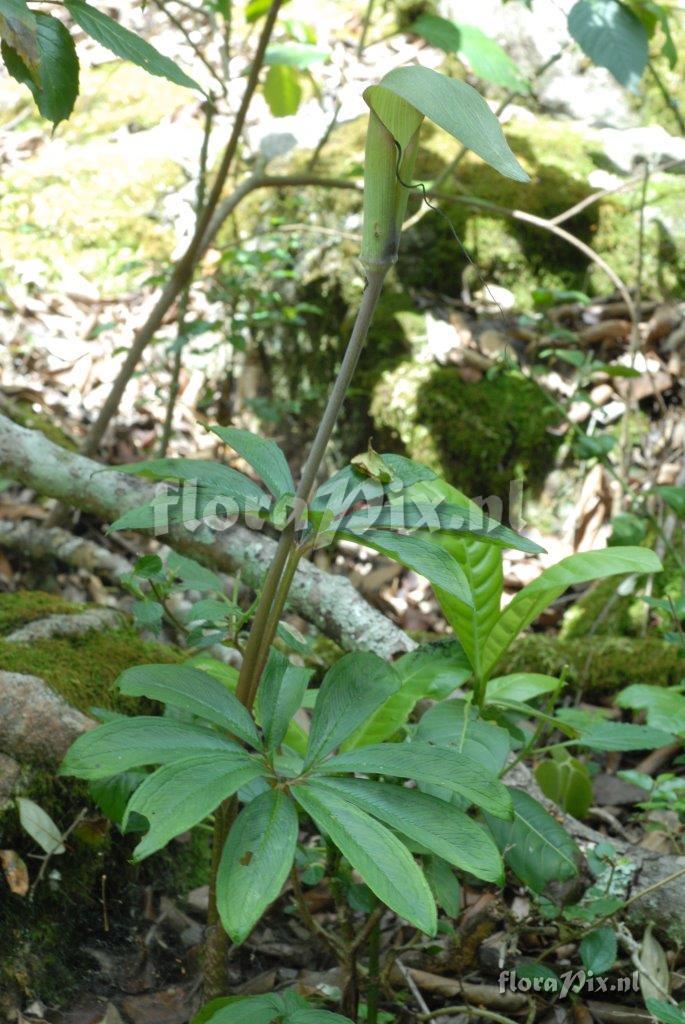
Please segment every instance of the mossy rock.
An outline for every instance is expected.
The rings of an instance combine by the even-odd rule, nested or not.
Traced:
[[[183,660],[184,653],[173,646],[143,639],[133,627],[124,623],[120,629],[95,631],[76,637],[55,637],[26,644],[4,641],[1,637],[31,622],[56,614],[69,614],[83,611],[86,606],[64,601],[58,597],[36,591],[25,591],[12,594],[0,595],[0,670],[37,675],[71,704],[87,714],[93,706],[131,712],[141,706],[135,699],[120,696],[114,685],[119,675],[133,665],[158,662],[177,662]]]
[[[494,674],[498,675],[519,672],[534,672],[558,676],[564,672],[568,687],[589,696],[600,697],[610,695],[633,683],[666,686],[676,685],[685,675],[685,659],[677,646],[655,638],[642,638],[599,636],[577,640],[562,640],[555,636],[531,633],[517,640],[499,663]]]
[[[195,830],[187,843],[177,843],[134,868],[130,859],[136,836],[123,836],[99,815],[89,798],[87,785],[77,780],[61,778],[39,766],[23,765],[19,792],[38,803],[62,829],[66,829],[86,806],[89,810],[86,822],[71,833],[65,854],[54,858],[50,868],[59,871],[59,878],[44,878],[31,900],[13,894],[0,883],[0,990],[11,1001],[4,1007],[0,996],[0,1017],[10,1012],[12,998],[24,1003],[33,997],[60,1006],[95,963],[83,950],[108,938],[102,930],[102,878],[106,877],[106,898],[114,940],[120,932],[126,941],[130,919],[126,909],[140,885],[151,885],[172,895],[184,893],[208,880],[209,844],[207,833]],[[69,702],[88,714],[93,705],[128,712],[141,711],[141,700],[120,697],[114,683],[121,672],[135,664],[181,661],[185,653],[172,646],[142,639],[131,626],[67,638],[53,638],[25,644],[10,642],[1,638],[24,625],[52,615],[79,613],[85,607],[36,590],[0,596],[0,669],[39,676]],[[28,866],[32,879],[36,877],[35,845],[22,829],[12,804],[0,819],[0,847],[17,851]]]
[[[573,640],[595,636],[641,636],[648,617],[646,603],[638,596],[631,594],[622,596],[619,592],[620,583],[613,579],[606,579],[592,587],[565,612],[559,636],[563,640]]]
[[[521,480],[532,490],[539,488],[553,464],[560,440],[547,429],[558,421],[558,411],[538,385],[515,372],[502,372],[477,382],[463,382],[456,368],[406,362],[385,376],[375,389],[371,404],[371,414],[377,429],[401,444],[409,456],[428,465],[470,496],[499,496],[506,507],[511,481]]]

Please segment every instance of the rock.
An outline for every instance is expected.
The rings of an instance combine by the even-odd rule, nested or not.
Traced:
[[[598,133],[606,155],[619,170],[625,173],[634,173],[638,162],[647,163],[652,170],[674,161],[685,161],[685,138],[672,136],[660,125],[653,124],[624,130],[604,128]],[[677,171],[682,174],[682,167]]]
[[[81,734],[96,724],[53,692],[39,677],[9,672],[0,672],[0,746],[22,760],[43,762],[55,762],[61,760],[71,743]]]
[[[55,615],[32,622],[9,634],[4,638],[5,642],[28,643],[53,637],[80,637],[90,632],[119,628],[123,622],[122,614],[113,609],[93,608],[77,614],[67,614]]]

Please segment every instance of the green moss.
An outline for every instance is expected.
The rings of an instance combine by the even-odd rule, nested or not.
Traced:
[[[451,483],[473,496],[497,495],[506,503],[511,481],[523,480],[533,490],[541,484],[552,465],[559,440],[546,429],[557,420],[557,412],[543,391],[535,384],[513,372],[503,372],[477,382],[464,383],[455,368],[403,363],[398,369],[387,374],[375,390],[370,411],[377,426],[401,442],[410,456],[432,467]]]
[[[27,624],[50,615],[65,614],[72,614],[83,610],[83,606],[42,591],[18,591],[13,593],[0,594],[0,636],[5,635]]]
[[[36,412],[28,402],[14,402],[3,399],[2,412],[16,423],[28,429],[39,431],[56,445],[71,451],[77,451],[77,446],[73,439],[60,429],[55,420],[54,415],[49,415],[45,413]]]
[[[495,675],[517,672],[536,672],[553,675],[566,671],[567,685],[588,695],[600,696],[613,693],[629,684],[638,683],[666,686],[677,684],[685,674],[685,660],[675,645],[651,638],[607,637],[594,637],[582,640],[562,640],[546,634],[528,634],[515,642],[496,668]]]
[[[178,662],[184,657],[176,648],[151,641],[142,640],[132,626],[113,631],[92,632],[82,637],[52,638],[33,642],[27,645],[0,641],[0,669],[8,671],[37,675],[48,683],[70,703],[86,713],[94,705],[121,710],[133,710],[139,706],[135,699],[120,697],[114,686],[117,677],[126,669],[133,665],[157,662]]]
[[[647,605],[640,598],[631,594],[623,596],[618,593],[619,582],[614,579],[606,579],[595,585],[566,611],[560,632],[561,640],[575,640],[589,636],[639,636],[647,620]]]

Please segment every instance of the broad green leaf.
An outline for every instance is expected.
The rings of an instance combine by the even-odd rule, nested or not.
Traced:
[[[503,768],[509,754],[510,742],[507,731],[494,723],[481,718],[476,708],[459,699],[453,699],[436,704],[422,716],[416,731],[416,740],[432,743],[440,747],[451,747],[464,754],[490,772],[497,773]]]
[[[310,767],[337,747],[395,692],[401,687],[401,679],[392,666],[371,652],[353,652],[342,657],[327,673],[320,688],[312,719],[304,767]]]
[[[272,4],[272,0],[248,0],[245,9],[245,16],[248,23],[252,23],[258,20],[267,14],[270,9]],[[284,6],[290,0],[285,0]]]
[[[559,678],[539,673],[520,672],[494,678],[489,680],[486,687],[486,702],[491,703],[496,703],[500,700],[523,702],[532,700],[539,696],[550,693],[554,693],[562,687],[562,682]]]
[[[27,5],[25,0],[0,0],[0,38],[12,49],[17,53],[32,74],[39,80],[40,55],[37,31],[37,22],[34,14]]]
[[[648,41],[645,29],[637,17],[623,4],[615,0],[579,0],[568,14],[568,30],[586,55],[598,65],[608,69],[620,84],[635,90],[647,64],[648,58]]]
[[[617,938],[614,929],[607,925],[593,931],[585,936],[580,943],[580,954],[585,969],[597,976],[603,975],[612,969],[617,958]]]
[[[217,426],[210,428],[222,441],[230,446],[250,465],[276,498],[295,492],[295,485],[288,464],[282,451],[274,441],[262,437],[249,431],[233,427],[224,427]]]
[[[565,881],[577,875],[581,856],[575,842],[560,824],[533,798],[521,790],[511,789],[515,818],[509,823],[487,816],[488,824],[508,866],[521,881],[536,893],[543,893],[549,884],[556,881]]]
[[[431,856],[424,858],[424,870],[425,876],[430,886],[437,904],[451,917],[458,918],[461,905],[461,887],[452,867],[440,857]]]
[[[326,61],[329,57],[328,51],[318,49],[312,44],[292,42],[290,43],[278,43],[268,46],[265,55],[264,64],[269,65],[282,65],[295,68],[306,68],[314,64]]]
[[[206,751],[226,752],[238,749],[234,743],[214,731],[197,726],[159,717],[140,716],[135,718],[121,717],[90,730],[78,737],[70,748],[62,762],[59,773],[85,779],[102,779],[127,770],[153,764],[165,764]]]
[[[65,0],[65,6],[77,24],[93,39],[122,59],[132,62],[152,75],[162,77],[178,85],[195,90],[202,91],[199,85],[177,66],[175,62],[162,54],[138,35],[130,31],[101,11],[82,0]]]
[[[616,702],[619,707],[646,711],[648,724],[654,728],[672,732],[680,736],[685,736],[685,695],[676,688],[667,688],[645,684],[633,684],[624,689],[617,695]]]
[[[388,530],[367,530],[363,532],[340,531],[338,536],[343,539],[349,539],[371,548],[423,576],[433,585],[440,588],[448,594],[456,597],[465,604],[470,604],[472,597],[463,571],[457,560],[447,551],[421,536],[394,533]]]
[[[361,810],[325,787],[314,781],[292,788],[296,799],[322,832],[328,836],[379,899],[398,915],[429,935],[435,934],[437,923],[436,908],[427,882],[405,845],[386,828]]]
[[[265,78],[263,88],[264,96],[271,112],[276,117],[286,117],[295,114],[299,107],[302,97],[302,89],[298,71],[294,68],[283,65],[273,65],[269,69]]]
[[[581,820],[585,817],[592,803],[593,797],[592,783],[587,767],[563,750],[556,747],[553,758],[540,762],[535,769],[535,777],[543,793],[563,810],[574,817]]]
[[[499,44],[474,26],[456,22],[431,14],[423,14],[411,25],[411,31],[420,36],[432,45],[449,53],[455,53],[469,64],[472,71],[480,78],[516,92],[529,92],[529,86],[514,62]]]
[[[222,854],[217,877],[217,905],[222,924],[233,941],[237,944],[244,942],[266,909],[278,896],[292,866],[298,835],[298,820],[295,806],[291,798],[280,790],[271,789],[253,800],[242,810],[232,826]]]
[[[79,90],[79,64],[73,41],[67,29],[58,19],[46,14],[34,12],[37,28],[37,40],[40,59],[37,72],[31,71],[17,51],[2,41],[2,55],[8,71],[12,77],[29,88],[41,115],[52,122],[55,127],[71,115]]]
[[[350,464],[334,474],[318,488],[310,504],[310,508],[315,511],[327,510],[336,516],[349,510],[360,500],[370,503],[377,503],[393,493],[378,480],[362,474]],[[436,476],[435,472],[419,463],[393,453],[382,453],[377,456],[393,475],[393,483],[399,481],[405,489],[424,481],[434,480]]]
[[[483,826],[452,805],[418,790],[391,784],[355,779],[331,779],[319,785],[323,788],[337,792],[340,797],[355,805],[401,834],[408,837],[454,866],[462,869],[486,881],[503,883],[503,866],[500,854],[490,835]]]
[[[286,1024],[350,1024],[349,1018],[342,1017],[341,1015],[323,1010],[310,1008],[297,1010],[286,1018]]]
[[[392,666],[401,678],[401,687],[367,718],[363,725],[341,746],[345,749],[382,742],[390,737],[405,724],[414,707],[419,700],[426,698],[439,699],[450,694],[470,677],[471,669],[463,650],[458,641],[450,639],[426,644],[394,661]]]
[[[62,836],[58,827],[50,816],[34,801],[23,797],[17,797],[17,804],[20,823],[23,828],[47,855],[63,854],[65,850],[62,840]]]
[[[193,756],[168,764],[152,773],[135,791],[127,806],[123,823],[125,829],[132,814],[139,814],[148,820],[149,830],[134,851],[134,860],[141,860],[165,846],[173,837],[193,827],[214,811],[219,804],[255,778],[265,775],[265,768],[254,757],[240,750],[225,752],[212,752]]]
[[[620,574],[659,572],[662,567],[659,558],[648,549],[639,547],[620,547],[571,555],[543,572],[538,578],[520,591],[505,609],[494,625],[485,643],[483,662],[483,672],[488,675],[515,637],[536,619],[543,610],[569,587],[573,585]]]
[[[183,664],[147,664],[133,667],[124,671],[117,682],[122,694],[147,697],[186,711],[223,728],[257,748],[262,745],[253,720],[250,714],[233,693],[209,674]]]
[[[464,82],[446,77],[428,68],[413,66],[394,69],[383,77],[378,85],[366,90],[364,96],[371,107],[378,113],[377,91],[385,91],[404,100],[421,114],[446,131],[502,174],[515,180],[527,182],[529,178],[509,148],[498,121],[486,102],[478,93]]]
[[[333,774],[349,772],[395,776],[444,787],[463,796],[469,801],[499,817],[511,818],[511,800],[508,789],[497,779],[472,758],[449,749],[435,747],[423,742],[416,741],[411,743],[395,744],[381,744],[363,747],[338,755],[318,768],[318,774]]]
[[[196,485],[188,483],[176,492],[158,495],[151,502],[129,509],[110,525],[109,531],[154,529],[156,534],[167,533],[171,524],[187,525],[192,531],[203,522],[210,526],[213,519],[218,519],[224,528],[233,524],[240,514],[251,515],[266,520],[271,503],[269,497],[263,492],[255,496],[252,489],[258,485],[247,487],[236,485],[229,491],[225,488],[218,488],[211,484]]]
[[[301,706],[303,697],[313,670],[291,664],[286,657],[274,648],[272,648],[260,682],[257,697],[257,709],[261,726],[269,749],[274,750],[281,746],[294,716]]]

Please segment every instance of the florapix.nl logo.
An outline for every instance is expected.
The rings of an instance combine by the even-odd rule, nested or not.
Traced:
[[[596,975],[590,970],[578,969],[557,973],[540,965],[526,964],[518,969],[500,971],[499,979],[499,993],[511,992],[552,996],[563,999],[570,994],[595,994],[640,992],[639,975],[636,970],[629,975],[620,976]]]

